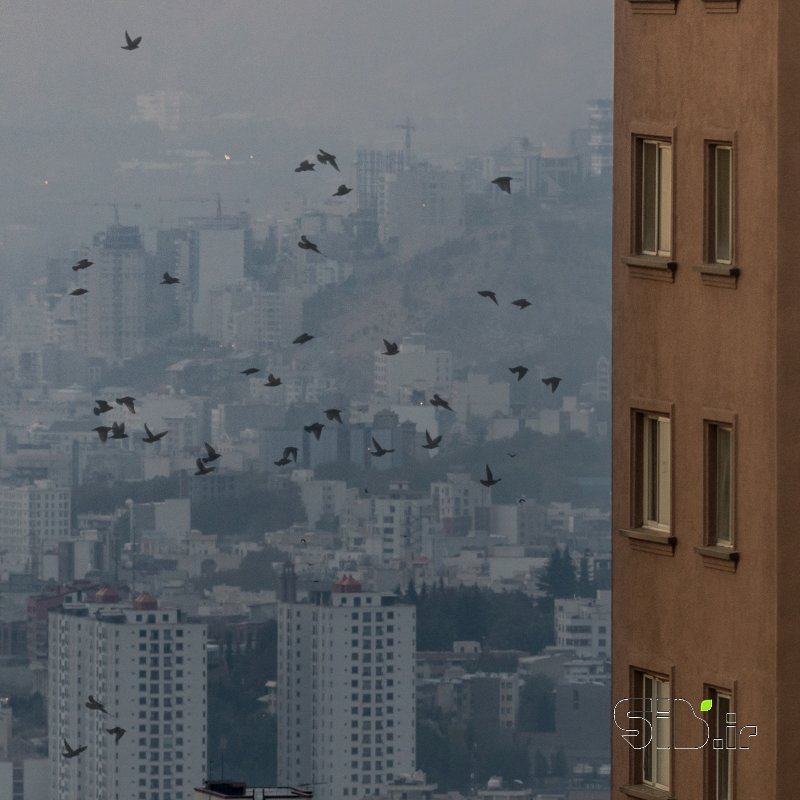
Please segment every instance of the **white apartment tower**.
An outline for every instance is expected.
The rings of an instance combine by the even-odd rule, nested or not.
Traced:
[[[395,594],[363,592],[359,582],[348,576],[339,579],[330,590],[312,592],[310,602],[296,603],[294,570],[289,564],[284,569],[282,598],[278,620],[278,784],[315,783],[315,800],[337,800],[378,795],[399,775],[415,772],[415,606],[402,604]]]
[[[159,608],[154,597],[142,593],[131,603],[121,604],[112,589],[101,589],[89,599],[78,593],[67,596],[60,609],[49,613],[49,681],[48,714],[50,766],[50,800],[73,798],[103,798],[107,800],[191,800],[194,786],[202,784],[206,765],[206,626],[183,621],[177,609]],[[85,708],[85,701],[90,694],[106,705],[108,715]],[[74,748],[85,745],[88,749],[74,759],[63,758],[64,739]],[[106,730],[118,725],[127,731],[118,744]]]

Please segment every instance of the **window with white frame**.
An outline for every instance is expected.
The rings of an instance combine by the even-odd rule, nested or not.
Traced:
[[[706,472],[707,520],[707,544],[729,547],[733,546],[733,512],[734,504],[733,481],[733,431],[730,425],[714,423],[707,423],[706,428],[707,465]]]
[[[670,682],[666,678],[641,672],[643,707],[644,740],[648,743],[641,749],[641,782],[654,788],[668,790],[670,786],[670,758],[671,738],[670,721],[671,715]]]
[[[669,531],[671,522],[671,428],[669,416],[661,414],[638,412],[636,416],[636,432],[639,468],[637,478],[639,496],[636,503],[639,507],[637,525]]]
[[[706,800],[731,800],[731,791],[733,775],[733,755],[735,751],[735,731],[739,729],[734,727],[733,741],[729,741],[727,726],[729,713],[735,726],[735,716],[732,712],[732,697],[729,691],[721,689],[707,688],[704,694],[713,701],[708,720],[710,731],[710,746],[706,747],[707,793]],[[721,747],[715,745],[713,740],[717,740]]]
[[[637,201],[639,217],[637,229],[637,252],[644,255],[661,256],[670,256],[672,252],[672,145],[670,141],[645,138],[637,139],[638,182]]]
[[[710,180],[709,193],[710,207],[708,233],[708,247],[709,259],[711,263],[731,264],[733,257],[733,149],[730,143],[710,143],[708,150],[709,168],[708,172]]]

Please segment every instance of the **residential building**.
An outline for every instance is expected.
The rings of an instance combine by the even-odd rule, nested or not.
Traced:
[[[406,403],[414,392],[421,392],[423,400],[434,392],[448,393],[452,383],[452,354],[448,351],[427,349],[425,333],[415,333],[402,339],[398,344],[399,351],[396,355],[388,356],[381,351],[376,351],[374,365],[375,370],[374,389],[376,395],[393,403]]]
[[[380,177],[384,174],[393,174],[410,167],[410,160],[406,151],[401,149],[382,149],[359,148],[357,152],[356,163],[356,195],[357,207],[359,211],[367,211],[377,214],[378,202],[378,185]]]
[[[611,651],[611,590],[598,590],[595,598],[555,599],[555,629],[556,647],[573,649],[577,656],[583,658],[607,658]]]

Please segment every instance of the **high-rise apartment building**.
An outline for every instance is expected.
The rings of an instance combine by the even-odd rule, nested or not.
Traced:
[[[79,592],[66,597],[60,609],[51,611],[49,619],[49,678],[48,711],[50,767],[50,800],[103,797],[109,800],[192,800],[194,787],[200,785],[205,774],[207,748],[206,685],[206,626],[185,622],[177,609],[160,608],[152,596],[141,594],[131,603],[121,603],[113,590],[103,589],[86,598]],[[105,704],[108,714],[87,709],[85,703],[89,694]],[[73,748],[88,747],[78,758],[66,759],[63,755],[65,739]],[[118,725],[127,731],[118,743],[106,730]]]
[[[797,607],[800,561],[795,532],[800,514],[800,450],[795,423],[800,391],[800,274],[794,260],[800,245],[800,160],[797,156],[800,137],[800,4],[791,0],[615,0],[613,299],[613,702],[619,704],[612,727],[612,794],[641,798],[694,798],[698,800],[783,800],[797,795],[800,647]]]
[[[415,772],[415,606],[402,604],[396,594],[363,592],[361,584],[348,576],[339,579],[329,591],[313,591],[310,602],[296,603],[294,570],[287,564],[283,574],[282,599],[278,614],[278,783],[282,785],[313,783],[316,800],[336,800],[376,795],[397,776]]]

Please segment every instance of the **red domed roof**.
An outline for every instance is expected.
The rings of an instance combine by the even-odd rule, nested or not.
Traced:
[[[98,603],[114,603],[119,602],[119,596],[115,590],[108,586],[103,586],[94,593],[94,601]]]
[[[158,608],[158,601],[154,596],[146,592],[143,592],[137,595],[133,601],[133,608],[137,610],[154,610]]]

